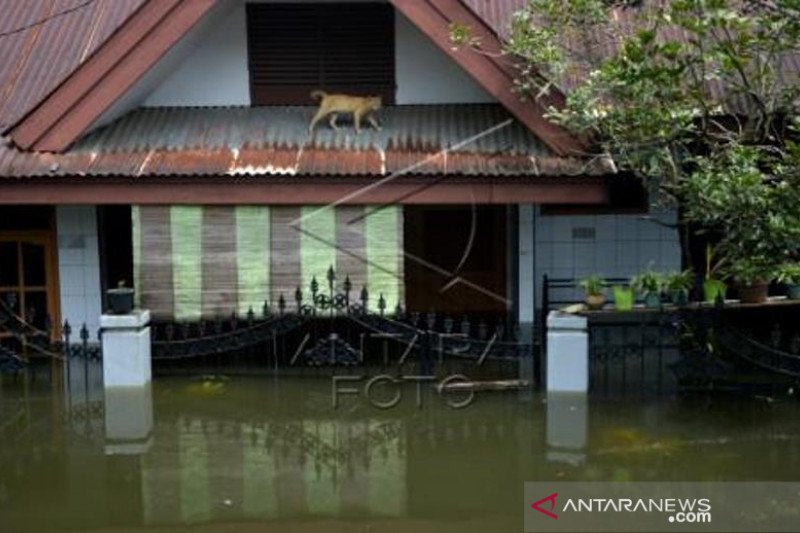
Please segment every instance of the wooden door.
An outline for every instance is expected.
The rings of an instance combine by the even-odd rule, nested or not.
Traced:
[[[52,336],[57,338],[60,322],[59,299],[57,273],[57,262],[54,237],[50,231],[16,231],[12,232],[0,232],[0,297],[13,311],[18,316],[39,329],[47,330],[50,324],[57,326],[50,328]]]
[[[425,312],[433,311],[446,313],[457,317],[465,314],[494,316],[504,316],[507,310],[506,297],[507,261],[506,252],[506,212],[503,206],[405,206],[406,290],[407,307],[411,311]]]

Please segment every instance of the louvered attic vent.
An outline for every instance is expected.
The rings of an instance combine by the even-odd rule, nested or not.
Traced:
[[[247,4],[247,15],[251,98],[254,105],[307,105],[313,103],[308,92],[320,88],[327,91],[361,95],[381,95],[386,103],[393,103],[395,96],[394,11],[390,4],[351,3],[337,4]]]

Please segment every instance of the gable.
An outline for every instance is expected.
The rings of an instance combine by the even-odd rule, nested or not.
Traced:
[[[24,149],[59,152],[65,150],[127,97],[136,84],[156,67],[159,61],[219,3],[214,0],[148,0],[105,44],[37,108],[9,131],[13,142]],[[582,143],[543,116],[548,105],[559,105],[564,99],[558,93],[541,102],[522,102],[513,89],[514,72],[490,54],[476,53],[470,50],[454,50],[449,41],[449,25],[454,22],[470,24],[483,40],[484,51],[500,50],[500,42],[492,29],[481,21],[465,3],[459,0],[391,0],[392,4],[450,60],[466,72],[480,90],[472,92],[480,97],[487,95],[498,101],[540,138],[557,155],[581,152]]]
[[[146,107],[199,106],[251,106],[248,64],[247,21],[244,1],[234,8],[215,17],[216,23],[194,39],[187,53],[180,56],[180,60],[163,66],[164,59],[153,70],[162,70],[162,75],[154,74],[160,82],[149,88],[146,79],[139,83],[146,87],[145,93],[121,106],[128,110],[140,105]],[[443,52],[406,17],[398,12],[395,17],[395,34],[394,67],[397,86],[394,101],[399,105],[462,103],[466,104],[495,103],[496,99],[482,88],[466,71]],[[121,113],[113,112],[113,118]]]

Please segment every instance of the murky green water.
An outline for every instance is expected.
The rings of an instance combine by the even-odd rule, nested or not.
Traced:
[[[414,385],[404,388],[402,402],[393,409],[378,409],[362,399],[346,396],[333,408],[329,378],[231,378],[219,381],[173,378],[158,379],[147,394],[124,392],[105,399],[102,389],[90,378],[89,386],[73,383],[69,391],[47,379],[3,381],[0,417],[0,532],[67,530],[131,531],[146,527],[156,531],[183,530],[187,523],[202,531],[522,531],[523,480],[800,480],[800,403],[728,398],[592,401],[587,405],[571,397],[549,400],[512,393],[484,392],[466,408],[454,410],[426,386],[418,409]],[[375,397],[394,395],[392,390],[375,390]]]

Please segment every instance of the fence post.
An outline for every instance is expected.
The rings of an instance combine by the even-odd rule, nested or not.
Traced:
[[[558,311],[553,311],[548,314],[546,335],[547,339],[546,384],[548,392],[588,392],[588,378],[589,374],[588,361],[589,357],[588,324],[586,317],[569,314]]]
[[[151,347],[150,314],[149,310],[135,310],[129,314],[123,315],[102,314],[100,322],[102,330],[103,368],[104,386],[107,390],[114,387],[142,387],[151,382]]]

